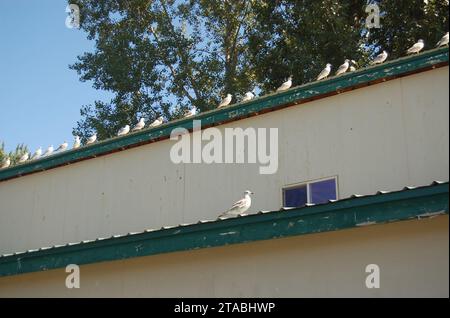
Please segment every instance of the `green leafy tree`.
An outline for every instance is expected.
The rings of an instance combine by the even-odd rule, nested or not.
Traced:
[[[16,164],[22,155],[29,151],[27,146],[23,144],[21,144],[17,145],[14,151],[10,151],[8,154],[6,151],[4,142],[0,143],[0,162],[1,162],[8,157],[10,158],[11,162],[11,166]]]

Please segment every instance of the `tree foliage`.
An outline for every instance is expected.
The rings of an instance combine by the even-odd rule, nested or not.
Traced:
[[[123,125],[136,123],[141,116],[150,121],[161,115],[168,119],[177,118],[186,108],[196,106],[201,112],[214,108],[223,96],[230,93],[237,97],[258,86],[263,93],[272,91],[290,75],[294,76],[294,86],[314,79],[327,62],[336,68],[347,58],[357,60],[361,66],[366,65],[369,59],[383,49],[387,50],[392,58],[403,56],[406,49],[419,38],[424,38],[430,49],[448,29],[448,0],[429,0],[427,4],[422,0],[370,1],[379,5],[381,10],[381,28],[367,30],[365,24],[367,14],[365,10],[368,1],[364,0],[171,0],[70,0],[80,6],[82,29],[95,44],[95,51],[83,53],[71,67],[78,72],[82,81],[92,81],[94,88],[112,92],[115,96],[109,101],[96,101],[81,108],[82,118],[73,132],[85,138],[96,130],[100,139],[112,136]]]
[[[27,146],[23,144],[20,144],[16,146],[15,150],[11,151],[8,154],[6,151],[4,142],[0,142],[0,164],[5,158],[9,157],[11,161],[11,165],[15,165],[18,161],[22,155],[29,151]]]

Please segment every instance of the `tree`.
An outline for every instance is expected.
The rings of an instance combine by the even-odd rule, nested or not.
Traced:
[[[135,123],[140,116],[152,121],[161,114],[168,118],[178,117],[187,107],[195,106],[202,111],[214,108],[225,93],[244,93],[251,88],[253,76],[249,67],[245,42],[252,17],[251,2],[246,0],[227,0],[223,1],[199,0],[184,1],[166,0],[105,1],[87,0],[74,1],[80,8],[82,29],[87,32],[88,38],[95,41],[95,53],[84,53],[71,68],[78,72],[82,81],[92,80],[95,88],[114,92],[114,97],[109,103],[97,101],[93,105],[83,106],[81,110],[82,119],[73,133],[86,137],[96,130],[100,138],[112,137],[118,129],[126,124]]]
[[[8,154],[6,151],[4,142],[0,142],[0,164],[5,158],[9,157],[11,161],[11,166],[16,164],[22,155],[29,151],[27,146],[23,144],[21,144],[17,145],[14,151],[10,151]]]

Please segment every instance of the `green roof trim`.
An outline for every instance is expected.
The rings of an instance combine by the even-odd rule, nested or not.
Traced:
[[[326,80],[313,82],[292,88],[285,92],[269,94],[245,103],[239,103],[231,106],[202,113],[192,118],[173,121],[153,129],[147,129],[121,137],[116,137],[74,150],[70,150],[33,161],[0,170],[0,181],[6,180],[76,162],[149,143],[169,138],[172,130],[178,127],[192,129],[192,119],[202,120],[202,128],[205,128],[248,117],[321,98],[373,84],[448,65],[449,55],[449,48],[441,48],[427,51],[417,55],[410,56],[387,62],[383,64],[366,68]]]
[[[449,188],[448,183],[434,183],[429,186],[414,188],[406,188],[400,191],[345,199],[329,203],[301,208],[254,214],[225,220],[205,221],[193,224],[142,232],[92,241],[71,244],[0,256],[0,276],[4,276],[62,268],[70,264],[80,265],[174,252],[271,239],[338,230],[389,222],[428,217],[448,213],[448,194]]]

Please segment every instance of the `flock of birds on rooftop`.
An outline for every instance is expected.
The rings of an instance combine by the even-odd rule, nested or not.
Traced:
[[[65,140],[55,151],[52,144],[43,154],[41,146],[32,154],[27,152],[20,157],[17,163],[21,164],[31,160],[34,160],[67,150],[69,146]],[[353,60],[346,59],[342,65],[336,70],[335,76],[341,75],[349,71],[350,72],[356,71],[358,64]],[[146,123],[144,118],[140,118],[139,122],[131,129],[130,125],[126,125],[117,132],[117,136],[122,136],[127,135],[130,131],[133,132],[141,130],[145,127]],[[425,43],[421,38],[405,52],[408,54],[416,54],[423,50]],[[388,56],[387,52],[383,51],[370,62],[371,65],[381,64],[387,60]],[[325,79],[331,74],[332,66],[329,62],[317,77],[317,81]],[[287,81],[282,84],[275,92],[280,92],[288,90],[292,85],[293,76],[290,76]],[[228,94],[220,103],[217,108],[229,106],[233,98],[232,94]],[[441,47],[449,44],[449,32],[447,32],[436,45],[436,47]],[[183,118],[194,117],[197,113],[197,108],[194,106],[183,114]],[[157,127],[164,123],[164,117],[159,117],[151,123],[148,127],[153,128]],[[8,168],[11,164],[10,158],[6,156],[0,164],[0,169]],[[241,101],[246,102],[255,98],[255,93],[252,91],[246,93]],[[72,149],[76,149],[82,146],[81,141],[79,136],[75,136]],[[97,140],[97,133],[87,138],[85,145],[94,144]],[[246,190],[246,195],[243,200],[237,201],[251,204],[250,196],[251,192]],[[249,205],[244,211],[239,210],[241,214],[249,208]]]

